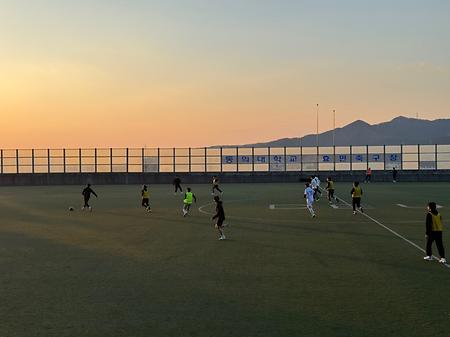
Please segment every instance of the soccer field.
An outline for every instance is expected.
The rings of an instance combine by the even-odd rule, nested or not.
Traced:
[[[228,240],[219,241],[211,219],[214,208],[209,185],[191,185],[198,200],[188,217],[182,218],[182,195],[174,195],[172,185],[150,185],[150,200],[153,210],[150,214],[140,207],[140,186],[92,186],[100,198],[92,198],[93,212],[80,211],[82,186],[30,187],[0,187],[0,293],[1,337],[26,336],[146,336],[209,336],[277,336],[409,336],[450,336],[450,268],[435,261],[427,262],[422,259],[425,254],[413,245],[425,246],[425,205],[429,200],[440,204],[446,230],[450,230],[450,183],[433,183],[363,184],[363,205],[371,219],[361,214],[355,215],[342,201],[334,209],[324,197],[315,205],[317,217],[312,219],[304,207],[303,184],[293,184],[223,184]],[[336,194],[349,203],[351,184],[336,183]],[[444,231],[444,246],[450,255],[450,237]],[[67,211],[70,206],[76,207],[74,212]]]

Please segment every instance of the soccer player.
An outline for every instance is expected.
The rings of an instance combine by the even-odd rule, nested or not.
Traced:
[[[88,211],[92,211],[92,207],[89,204],[89,202],[91,194],[95,195],[96,199],[98,196],[91,188],[91,184],[87,184],[87,187],[83,189],[82,194],[84,198],[84,204],[82,208],[82,210],[86,209],[86,208],[90,210]]]
[[[328,177],[327,180],[327,184],[326,188],[327,192],[327,196],[330,204],[332,203],[332,199],[333,199],[337,202],[339,202],[338,198],[334,196],[334,190],[335,192],[334,186],[334,182],[331,177]]]
[[[315,213],[313,208],[314,198],[314,190],[311,188],[309,183],[306,183],[305,186],[306,187],[304,191],[304,197],[306,200],[307,204],[307,208],[313,218],[315,217]]]
[[[212,220],[217,219],[217,221],[215,225],[215,227],[218,231],[220,236],[219,235],[219,240],[225,240],[226,238],[224,234],[224,228],[225,224],[223,223],[225,219],[225,213],[223,208],[223,204],[220,200],[219,196],[214,196],[214,200],[216,204],[216,213],[212,218]]]
[[[428,211],[426,218],[426,233],[425,237],[427,238],[426,249],[426,255],[423,260],[432,261],[432,244],[435,240],[440,257],[439,262],[446,264],[445,253],[442,238],[443,227],[442,218],[441,214],[437,210],[437,206],[435,202],[429,202],[427,207]]]
[[[219,187],[219,178],[217,176],[213,176],[213,180],[212,182],[213,186],[212,189],[212,193],[210,194],[214,195],[214,191],[216,190],[221,194],[223,194],[223,192]]]
[[[147,187],[147,185],[143,185],[143,187],[141,191],[142,201],[142,206],[146,208],[147,212],[151,212],[149,201],[149,191]]]
[[[393,183],[396,183],[397,177],[397,171],[395,167],[393,167],[392,176],[393,174]]]
[[[369,166],[366,173],[365,181],[366,183],[370,183],[372,174],[372,170]]]
[[[311,179],[310,185],[314,192],[314,197],[316,201],[319,201],[320,199],[319,194],[321,194],[320,188],[320,184],[321,182],[317,175],[312,178]]]
[[[174,178],[173,182],[174,188],[175,186],[175,190],[174,194],[176,194],[179,189],[181,194],[183,191],[181,185],[181,180],[178,176]]]
[[[358,183],[357,181],[353,183],[353,187],[351,191],[352,200],[353,214],[355,215],[357,214],[356,209],[358,208],[361,213],[363,213],[363,209],[361,206],[361,199],[363,192],[360,186],[359,185],[359,181]]]
[[[184,203],[182,211],[183,211],[183,217],[185,217],[188,213],[193,202],[197,202],[196,196],[192,192],[190,187],[188,187],[186,192],[184,196]]]

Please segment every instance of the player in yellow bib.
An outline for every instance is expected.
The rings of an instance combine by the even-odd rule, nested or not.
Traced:
[[[437,206],[435,202],[429,202],[427,207],[428,213],[426,219],[426,233],[425,237],[427,238],[426,249],[426,254],[428,255],[423,258],[429,261],[433,260],[432,255],[432,244],[435,240],[440,257],[439,262],[446,264],[445,252],[442,239],[443,227],[442,216],[437,210]]]
[[[338,198],[334,196],[335,189],[334,184],[334,182],[331,177],[328,177],[327,179],[327,183],[326,188],[328,200],[330,204],[332,203],[332,199],[333,199],[337,202],[339,202]]]
[[[184,203],[182,211],[183,213],[183,217],[185,217],[189,212],[191,206],[193,202],[197,202],[197,200],[195,194],[192,192],[190,187],[188,187],[186,192],[184,196]]]
[[[359,187],[359,182],[354,182],[353,185],[353,187],[351,191],[352,200],[353,214],[355,215],[357,214],[356,209],[358,208],[361,213],[363,213],[363,209],[361,206],[361,199],[363,192],[360,186]]]
[[[149,201],[149,191],[147,185],[143,185],[143,187],[141,191],[142,202],[142,206],[145,207],[148,212],[151,212]]]

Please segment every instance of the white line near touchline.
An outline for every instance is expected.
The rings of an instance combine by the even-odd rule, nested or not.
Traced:
[[[408,205],[397,203],[399,204],[395,204],[398,206],[402,208],[415,209],[425,209],[425,207],[420,207],[410,206],[406,206]],[[443,206],[438,204],[437,203],[436,208],[439,209],[443,208]]]
[[[426,251],[422,248],[410,240],[406,238],[400,234],[383,224],[379,221],[370,216],[365,213],[358,211],[358,212],[378,225],[396,236],[401,239],[408,243],[422,252],[426,254]],[[339,200],[351,207],[351,204],[350,204],[341,198],[339,196]],[[450,268],[450,264],[443,264],[445,267]],[[436,260],[440,260],[435,256],[433,254],[432,258]]]

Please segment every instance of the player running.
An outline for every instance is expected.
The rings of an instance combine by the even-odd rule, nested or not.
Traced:
[[[444,264],[447,262],[445,258],[445,252],[442,240],[442,236],[443,228],[442,218],[441,214],[437,210],[437,206],[435,202],[429,202],[427,207],[428,211],[426,218],[426,233],[425,237],[427,238],[426,248],[426,252],[427,256],[424,257],[424,260],[431,261],[433,260],[432,255],[432,244],[435,240],[440,257],[439,262]]]
[[[226,226],[224,223],[225,217],[225,213],[223,208],[223,204],[220,200],[219,196],[214,196],[214,200],[216,204],[216,213],[212,218],[212,220],[217,219],[217,221],[215,225],[215,227],[218,231],[220,236],[219,235],[219,240],[225,240],[226,238],[224,234],[224,227]]]
[[[190,187],[188,187],[186,192],[184,196],[184,203],[182,211],[183,211],[183,217],[184,217],[188,214],[190,209],[193,202],[197,202],[196,196],[192,192]]]
[[[310,185],[314,192],[314,197],[315,201],[319,201],[320,199],[319,194],[321,194],[320,188],[320,184],[321,182],[317,175],[311,178],[311,180]]]
[[[212,182],[213,188],[212,186],[212,191],[211,195],[214,195],[215,190],[216,190],[221,194],[223,194],[223,192],[219,187],[219,178],[217,176],[213,176],[213,180]]]
[[[313,218],[315,217],[315,213],[313,208],[314,198],[314,190],[311,188],[309,183],[306,183],[305,186],[306,187],[304,191],[304,197],[306,200],[307,204],[307,208]]]
[[[87,184],[87,187],[83,189],[82,194],[84,198],[84,204],[82,208],[82,210],[86,209],[86,208],[90,210],[88,211],[92,211],[92,207],[89,205],[89,201],[92,193],[97,199],[98,195],[91,189],[91,184]]]
[[[142,201],[142,207],[145,207],[147,211],[147,212],[151,212],[149,201],[149,191],[147,187],[147,185],[143,185],[143,187],[141,191]]]
[[[363,213],[363,209],[361,206],[361,199],[363,192],[360,186],[359,185],[359,181],[358,183],[357,181],[353,183],[353,187],[351,191],[352,200],[353,214],[355,215],[357,214],[356,210],[358,207],[358,210],[362,213]]]
[[[334,196],[334,190],[335,192],[334,186],[334,182],[331,177],[328,177],[327,180],[327,184],[325,190],[326,188],[327,193],[327,197],[330,204],[332,203],[332,199],[333,199],[337,202],[339,202],[338,198]]]
[[[173,183],[173,184],[175,188],[174,194],[176,195],[179,189],[180,193],[184,192],[183,191],[181,185],[181,180],[178,176],[174,178]]]

